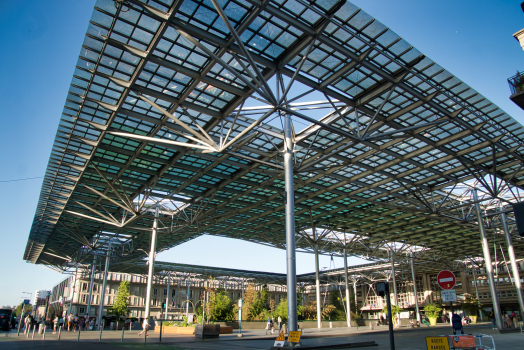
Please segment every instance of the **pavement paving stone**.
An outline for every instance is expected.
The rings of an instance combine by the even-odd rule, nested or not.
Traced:
[[[75,350],[104,350],[108,349],[135,350],[192,350],[225,349],[235,350],[240,349],[257,350],[268,349],[272,346],[277,333],[271,335],[262,330],[246,330],[243,338],[237,338],[237,334],[221,335],[220,339],[208,339],[203,341],[192,336],[169,335],[164,334],[160,343],[158,333],[150,332],[146,344],[143,337],[138,335],[139,331],[124,331],[124,343],[120,343],[122,331],[104,331],[102,335],[102,342],[98,342],[99,332],[93,331],[81,332],[81,339],[77,342],[78,332],[62,332],[60,342],[56,334],[46,333],[46,340],[42,340],[42,335],[35,334],[35,340],[21,335],[17,337],[16,332],[0,332],[0,349],[11,350],[27,349],[36,350],[59,350],[64,349],[71,350],[72,344]],[[301,339],[303,345],[328,345],[353,342],[376,341],[379,349],[389,349],[389,335],[386,327],[380,327],[374,330],[362,327],[358,329],[354,328],[312,329],[306,329]],[[426,349],[425,337],[451,334],[451,327],[447,325],[439,325],[435,327],[405,328],[395,330],[395,344],[397,350],[419,350]],[[465,333],[481,333],[493,336],[497,350],[503,350],[524,349],[524,333],[499,334],[496,330],[491,329],[491,324],[484,323],[465,327]]]

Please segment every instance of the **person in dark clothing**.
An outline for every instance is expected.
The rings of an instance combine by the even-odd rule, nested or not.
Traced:
[[[462,321],[461,317],[457,314],[453,314],[451,320],[451,321],[453,332],[454,335],[459,334],[464,334],[463,329]]]
[[[492,328],[495,328],[496,327],[495,322],[495,317],[494,312],[492,309],[489,314],[489,317],[492,323]]]

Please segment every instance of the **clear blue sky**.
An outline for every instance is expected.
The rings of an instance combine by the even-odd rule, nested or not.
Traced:
[[[44,1],[0,0],[0,63],[0,143],[0,181],[40,176],[44,174],[58,123],[74,68],[95,1],[48,0]],[[484,95],[523,124],[523,111],[511,103],[506,79],[518,69],[524,70],[524,53],[512,34],[524,27],[524,15],[520,9],[520,1],[441,1],[362,0],[353,2],[392,29],[422,52]],[[27,264],[22,258],[39,195],[42,179],[7,183],[0,182],[0,237],[3,267],[0,271],[0,305],[19,303],[24,292],[50,288],[65,277],[44,267]],[[239,241],[214,237],[203,237],[161,254],[158,259],[168,261],[279,272],[285,272],[285,251]],[[300,253],[296,261],[299,274],[314,270],[314,256]],[[330,267],[329,257],[323,257],[320,267]],[[342,259],[335,259],[336,267],[342,267]]]

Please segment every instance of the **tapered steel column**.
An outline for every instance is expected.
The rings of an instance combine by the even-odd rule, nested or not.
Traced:
[[[99,292],[100,297],[99,306],[99,313],[98,311],[97,323],[100,330],[101,328],[102,314],[104,305],[104,301],[106,288],[107,283],[108,269],[110,261],[111,243],[109,240],[109,244],[106,256],[106,259],[104,271],[103,284],[100,292],[100,289]]]
[[[483,319],[483,317],[482,312],[480,308],[480,299],[478,289],[476,274],[476,269],[473,263],[472,264],[473,275],[475,290],[476,294],[476,298],[479,304],[479,308],[478,312],[480,317],[481,322]]]
[[[170,271],[167,278],[167,293],[166,302],[165,317],[166,321],[168,318],[168,313],[170,289]]]
[[[505,235],[506,242],[508,247],[508,252],[511,265],[513,280],[514,278],[517,295],[519,303],[521,315],[524,315],[524,301],[523,297],[521,281],[520,280],[520,276],[516,260],[515,254],[509,229],[507,223],[507,219],[505,214],[501,209],[502,222]]]
[[[479,227],[480,235],[482,246],[484,258],[486,265],[486,270],[488,278],[491,295],[496,322],[499,329],[503,329],[503,325],[501,315],[501,311],[497,293],[493,273],[493,267],[489,249],[487,237],[484,225],[483,223],[482,214],[478,200],[477,190],[475,188],[473,191],[473,198],[475,203],[477,219]]]
[[[318,248],[318,244],[315,244],[314,248],[315,254],[315,265],[316,287],[316,294],[317,316],[317,326],[318,328],[322,328],[322,318],[321,297],[320,285],[319,270],[319,261]],[[317,237],[316,232],[314,235],[316,241]]]
[[[417,290],[415,273],[414,266],[414,257],[412,252],[411,255],[411,270],[412,274],[413,288],[415,300],[416,319],[420,322],[421,321],[420,316],[420,314],[418,302],[418,295]]]
[[[86,314],[89,315],[90,313],[90,309],[92,301],[92,295],[94,283],[94,279],[96,270],[96,254],[91,265],[91,275],[89,287],[89,292],[88,296]]]
[[[190,281],[188,280],[189,281],[185,281],[187,282],[187,286],[186,301],[186,317],[188,317],[188,311],[189,301],[190,285]]]
[[[285,187],[286,191],[285,202],[286,206],[285,210],[286,218],[286,244],[287,266],[287,290],[288,312],[288,323],[289,331],[297,331],[298,327],[297,312],[296,277],[296,263],[295,240],[295,227],[294,204],[293,147],[292,133],[291,116],[288,114],[284,116],[284,134],[285,144],[284,159]]]
[[[75,290],[77,279],[78,268],[78,264],[77,263],[75,270],[75,274],[71,291],[70,302],[69,310],[68,314],[71,314],[72,312],[73,302],[74,298]]]
[[[348,327],[351,327],[351,322],[350,301],[349,287],[348,274],[347,253],[347,251],[345,247],[343,251],[344,255],[344,264],[345,284],[346,303],[347,321]],[[344,237],[344,243],[346,243],[346,237]]]
[[[395,261],[393,252],[390,249],[390,255],[392,274],[392,279],[394,295],[394,305],[397,305],[398,307],[398,300],[397,291],[396,280]]]
[[[357,282],[355,274],[354,276],[353,282],[354,296],[355,299],[356,313],[358,309],[357,290]]]
[[[153,225],[151,239],[151,244],[149,256],[148,277],[146,295],[145,315],[145,319],[149,322],[150,317],[150,313],[151,295],[153,279],[155,259],[156,248],[157,234],[157,227],[158,223],[157,222],[159,210],[159,207],[157,203],[155,210],[155,218],[153,222]]]

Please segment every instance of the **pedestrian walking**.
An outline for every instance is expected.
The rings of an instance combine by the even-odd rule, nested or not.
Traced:
[[[31,317],[29,313],[25,318],[24,321],[24,334],[28,334],[29,333],[29,329],[31,324]]]
[[[489,314],[489,318],[491,319],[492,324],[492,328],[496,328],[495,319],[494,311],[492,309]]]
[[[280,315],[279,315],[277,319],[278,323],[279,331],[280,332],[282,328],[282,319]]]
[[[70,331],[72,327],[73,323],[73,317],[72,312],[67,318],[67,330]]]
[[[141,335],[145,332],[146,332],[149,327],[149,324],[147,319],[145,317],[142,324],[143,329],[138,335],[140,336]]]
[[[59,318],[60,317],[56,316],[53,321],[53,326],[54,326],[53,330],[53,334],[56,334],[56,332],[59,326]]]

